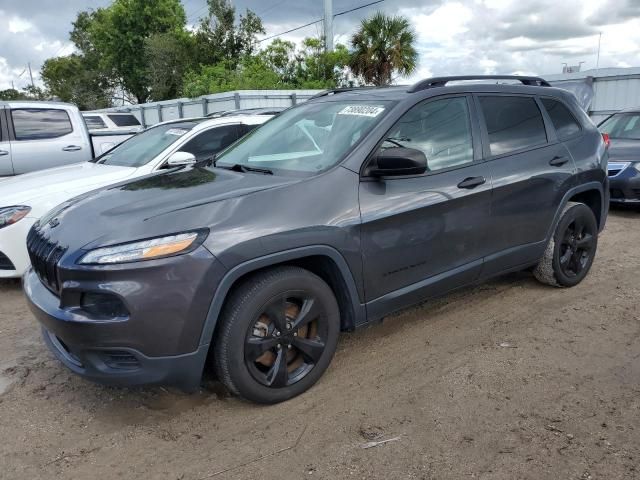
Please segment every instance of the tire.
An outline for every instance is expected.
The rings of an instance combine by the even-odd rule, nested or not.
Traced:
[[[594,212],[586,205],[581,203],[569,202],[562,213],[547,247],[543,257],[533,271],[534,277],[542,283],[558,287],[572,287],[581,282],[588,274],[596,254],[598,237],[598,227]]]
[[[329,365],[335,352],[340,328],[340,316],[338,304],[330,287],[318,276],[302,268],[290,266],[283,266],[255,274],[234,289],[223,310],[221,324],[214,340],[213,362],[216,375],[231,392],[245,399],[258,403],[271,404],[285,401],[302,393],[315,384]]]

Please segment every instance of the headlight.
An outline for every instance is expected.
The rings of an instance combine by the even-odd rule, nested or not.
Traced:
[[[205,232],[200,231],[172,235],[107,247],[100,248],[90,251],[79,260],[79,264],[113,264],[131,262],[154,259],[185,253],[192,250],[200,244],[206,235]]]
[[[14,206],[10,207],[0,208],[0,229],[15,223],[25,217],[31,210],[31,208],[27,206]]]

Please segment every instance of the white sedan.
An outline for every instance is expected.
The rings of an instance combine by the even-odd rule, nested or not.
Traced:
[[[74,197],[93,190],[158,172],[164,169],[205,161],[272,117],[259,115],[241,115],[213,119],[201,118],[176,120],[159,124],[127,140],[95,160],[25,174],[0,182],[0,278],[21,277],[30,264],[26,246],[26,236],[32,225],[52,208]]]

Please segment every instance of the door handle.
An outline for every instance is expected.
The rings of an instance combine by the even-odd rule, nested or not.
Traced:
[[[465,179],[457,185],[458,188],[465,189],[472,189],[485,183],[486,183],[486,179],[482,176],[477,176],[479,177],[470,177]]]
[[[563,156],[555,156],[554,158],[549,161],[549,165],[554,166],[561,166],[567,163],[569,160],[567,157]]]
[[[61,149],[64,151],[68,151],[69,152],[74,151],[78,151],[82,149],[82,148],[83,147],[74,145],[70,145]]]
[[[4,150],[0,150],[0,156],[4,156],[9,155],[9,152]]]

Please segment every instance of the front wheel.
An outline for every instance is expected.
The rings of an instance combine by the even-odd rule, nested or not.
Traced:
[[[594,213],[586,204],[571,202],[564,209],[543,257],[532,273],[541,282],[549,285],[561,287],[570,287],[578,284],[584,279],[590,269],[595,257],[598,239],[598,227]]]
[[[338,304],[331,289],[321,278],[302,268],[286,266],[277,268],[256,274],[245,281],[234,291],[223,311],[220,329],[215,339],[213,356],[215,369],[218,377],[230,391],[246,399],[260,403],[277,403],[299,395],[315,384],[328,366],[335,352],[339,333],[340,319]]]

